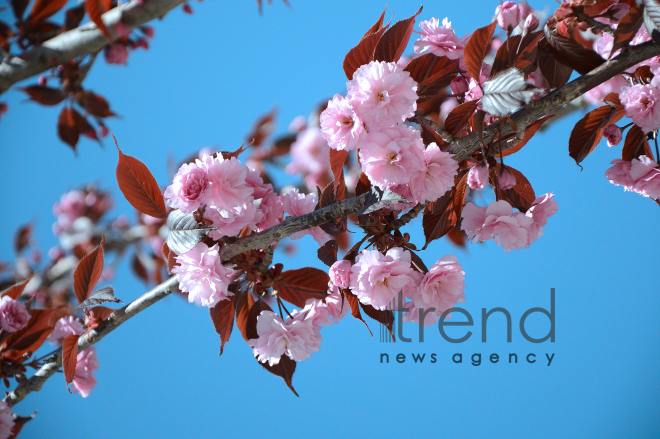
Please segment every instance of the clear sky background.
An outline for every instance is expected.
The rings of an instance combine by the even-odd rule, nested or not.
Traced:
[[[14,408],[22,416],[38,410],[37,418],[25,427],[21,437],[117,438],[122,437],[406,437],[446,435],[456,437],[660,437],[660,289],[657,204],[650,200],[611,185],[603,175],[611,160],[620,156],[620,148],[609,149],[604,142],[584,162],[582,171],[568,155],[568,134],[581,115],[575,114],[537,136],[507,163],[525,173],[538,194],[554,191],[560,209],[544,229],[545,234],[528,249],[508,254],[491,242],[458,250],[443,239],[435,242],[421,255],[428,266],[446,254],[456,254],[466,273],[466,308],[474,317],[473,337],[456,346],[441,339],[436,327],[427,328],[425,343],[379,343],[377,322],[368,321],[376,336],[372,339],[362,323],[349,317],[323,331],[322,349],[298,366],[293,382],[301,398],[296,398],[280,379],[263,371],[236,330],[218,358],[219,341],[206,310],[172,296],[140,314],[98,344],[98,385],[87,399],[67,393],[63,377],[58,374]],[[167,183],[166,161],[169,153],[180,159],[206,145],[232,150],[241,143],[258,115],[279,106],[279,132],[284,132],[290,120],[345,88],[342,59],[384,9],[385,1],[292,2],[291,9],[276,1],[259,16],[255,1],[194,1],[192,17],[177,10],[156,24],[151,50],[132,53],[127,68],[96,63],[85,86],[107,97],[122,119],[109,122],[124,152],[143,160],[161,184]],[[21,92],[11,91],[0,97],[10,105],[0,124],[0,204],[4,212],[1,218],[0,260],[12,260],[12,235],[19,225],[35,219],[37,240],[44,252],[58,241],[51,233],[52,205],[64,192],[94,180],[112,192],[117,205],[111,214],[134,213],[118,190],[114,175],[118,153],[107,139],[103,149],[92,141],[80,140],[78,158],[55,135],[58,110],[25,102]],[[460,36],[490,22],[499,1],[429,2],[418,19],[449,17]],[[550,307],[550,288],[556,288],[556,343],[531,344],[522,337],[516,323],[529,307]],[[490,319],[488,343],[480,342],[481,308],[506,307],[514,318],[513,341],[507,344],[502,317]],[[312,264],[324,269],[308,236],[293,258],[277,252],[276,259],[290,269]],[[146,291],[144,285],[129,274],[125,263],[113,285],[126,303]],[[403,19],[417,12],[419,2],[388,0],[388,18]],[[528,320],[531,335],[547,333],[548,320],[536,315]],[[406,228],[416,243],[423,243],[420,218]],[[427,353],[424,364],[412,364],[410,353]],[[472,367],[468,357],[481,352],[483,364]],[[451,362],[453,353],[463,353],[463,365]],[[518,353],[518,364],[507,364],[508,353]],[[379,364],[380,353],[390,354],[390,364]],[[533,352],[538,362],[529,365],[523,358]],[[492,365],[486,357],[498,353],[501,362]],[[393,360],[398,352],[408,357],[402,365]],[[418,325],[406,325],[406,335],[414,335]],[[431,353],[438,355],[435,365],[428,362]],[[545,4],[533,0],[534,8],[543,9]],[[556,355],[548,367],[546,353]]]

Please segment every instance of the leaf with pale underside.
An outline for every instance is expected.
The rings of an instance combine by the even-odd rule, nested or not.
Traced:
[[[120,303],[124,304],[120,299],[116,298],[114,294],[115,290],[112,286],[108,286],[99,289],[91,294],[89,298],[83,301],[77,308],[88,308],[99,305],[109,302]]]
[[[357,214],[358,215],[367,214],[398,203],[411,203],[408,200],[387,188],[384,192],[380,188],[373,186],[366,198],[364,206]]]
[[[525,82],[524,74],[519,69],[511,68],[492,78],[485,82],[483,86],[483,95],[481,103],[483,108],[486,112],[496,116],[505,116],[512,113],[531,100],[534,94],[542,92],[542,90],[534,88],[530,88],[529,84]]]
[[[167,242],[169,249],[180,255],[186,253],[202,241],[209,231],[214,230],[214,227],[196,222],[192,214],[185,214],[179,210],[174,210],[169,215],[167,219],[167,225],[169,230],[166,242]]]

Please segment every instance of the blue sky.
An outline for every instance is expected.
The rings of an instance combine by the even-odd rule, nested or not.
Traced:
[[[491,242],[458,250],[444,240],[434,242],[421,256],[428,265],[446,254],[456,254],[466,273],[466,308],[475,319],[474,335],[464,344],[451,344],[442,339],[435,327],[427,328],[425,343],[379,343],[377,323],[368,321],[377,336],[372,339],[361,322],[349,318],[323,331],[323,348],[298,366],[293,382],[301,398],[296,398],[279,379],[263,371],[238,333],[234,333],[219,359],[219,341],[206,311],[172,296],[139,315],[97,345],[101,365],[96,375],[99,383],[87,400],[67,392],[61,375],[50,379],[39,393],[32,393],[14,409],[23,416],[38,410],[37,418],[25,427],[22,437],[247,437],[268,436],[315,437],[342,436],[360,437],[438,435],[465,437],[658,437],[660,433],[660,310],[657,231],[658,206],[652,201],[609,184],[603,173],[621,152],[602,143],[584,162],[582,171],[568,155],[569,132],[581,115],[574,114],[539,134],[507,163],[526,174],[538,194],[554,191],[560,209],[531,248],[508,254]],[[255,1],[193,3],[192,17],[176,10],[156,25],[151,50],[132,53],[127,68],[96,63],[85,85],[106,97],[122,119],[109,122],[124,152],[143,160],[161,184],[167,182],[166,162],[169,153],[180,159],[206,145],[232,150],[241,144],[257,116],[278,105],[280,133],[290,121],[345,88],[342,58],[380,14],[386,2],[292,2],[291,9],[276,1],[259,17]],[[12,260],[11,238],[17,226],[34,218],[38,243],[45,251],[57,242],[51,231],[52,205],[62,193],[92,180],[111,190],[117,203],[113,214],[134,212],[118,191],[114,174],[118,155],[107,139],[103,148],[88,140],[81,141],[77,158],[55,135],[56,110],[25,102],[22,93],[12,90],[1,97],[11,106],[0,123],[0,181],[1,229],[0,260]],[[419,18],[450,18],[459,36],[489,23],[498,1],[478,1],[468,5],[451,2],[427,4]],[[529,307],[550,307],[550,288],[556,288],[556,341],[534,344],[522,339],[517,322]],[[480,342],[481,308],[506,307],[513,316],[513,341],[506,343],[503,319],[494,315],[489,322],[488,343]],[[276,253],[276,260],[293,269],[312,263],[322,269],[309,236],[293,258]],[[141,295],[146,288],[123,267],[113,284],[125,302]],[[396,21],[416,13],[418,2],[389,0],[387,9]],[[548,331],[547,319],[535,315],[528,320],[530,334],[539,336]],[[416,243],[424,243],[419,219],[406,228]],[[425,363],[413,364],[410,353],[427,353]],[[483,364],[472,367],[468,357],[481,352]],[[507,364],[508,353],[518,353],[518,364]],[[463,353],[463,365],[451,362],[454,353]],[[379,364],[380,353],[390,354],[390,364]],[[523,358],[532,352],[539,361],[530,365]],[[400,352],[409,359],[401,365],[393,359]],[[486,359],[494,352],[501,357],[496,365]],[[408,324],[405,335],[417,333],[417,326]],[[556,354],[548,367],[544,354]],[[534,1],[531,5],[542,10],[545,4]],[[459,337],[465,328],[451,329]],[[438,362],[428,363],[433,352]]]

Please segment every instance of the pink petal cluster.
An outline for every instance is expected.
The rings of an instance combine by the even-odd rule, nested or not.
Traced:
[[[470,202],[466,204],[462,212],[462,219],[461,227],[473,242],[478,241],[482,242],[492,239],[507,252],[529,247],[529,245],[543,235],[542,229],[547,223],[547,218],[557,212],[557,203],[552,199],[554,194],[548,193],[537,198],[526,213],[514,212],[512,207],[508,202],[501,200],[490,203],[488,207],[477,206]]]
[[[457,173],[458,169],[458,164],[449,153],[440,150],[439,146],[435,143],[431,143],[424,152],[424,165],[420,172],[413,174],[410,184],[411,195],[416,202],[434,201],[442,196],[454,186],[454,177]]]
[[[12,434],[12,430],[15,424],[11,407],[4,401],[0,400],[0,439],[5,439],[9,438]]]
[[[286,166],[286,172],[290,174],[301,174],[305,176],[305,184],[311,190],[315,190],[316,186],[324,186],[322,182],[329,170],[328,149],[328,145],[321,130],[316,127],[309,127],[298,133],[296,140],[292,145],[290,152],[293,161]]]
[[[294,188],[286,194],[282,195],[280,199],[284,212],[293,217],[303,215],[313,211],[317,203],[317,195],[312,193],[306,195],[298,192],[298,190]],[[288,237],[293,240],[299,239],[308,234],[310,234],[319,245],[321,245],[328,241],[331,237],[319,227],[314,227],[314,228],[294,233]]]
[[[337,261],[330,267],[329,272],[330,281],[338,287],[343,288],[348,288],[350,283],[351,265],[350,261],[341,259]]]
[[[408,304],[411,310],[404,314],[404,321],[413,321],[419,323],[420,311],[424,316],[423,326],[429,326],[435,324],[446,310],[455,306],[457,302],[464,303],[465,297],[463,291],[465,287],[464,282],[465,274],[456,256],[444,256],[435,263],[423,277],[418,287],[409,290],[408,297],[413,302]]]
[[[60,197],[60,201],[55,203],[53,207],[53,213],[56,217],[56,222],[53,226],[53,230],[63,231],[71,228],[74,221],[78,218],[84,215],[86,205],[84,192],[79,190],[73,190],[64,194]]]
[[[660,200],[660,169],[657,163],[652,159],[644,155],[634,159],[630,162],[620,159],[616,159],[611,162],[612,166],[607,170],[605,175],[611,183],[618,186],[622,186],[627,190],[638,193],[642,195],[656,200]]]
[[[463,75],[458,75],[451,81],[450,86],[453,95],[459,95],[464,93],[469,90],[469,85],[467,80]]]
[[[363,172],[368,176],[370,181],[382,189],[390,188],[398,185],[409,184],[413,175],[425,169],[424,145],[419,132],[413,128],[403,125],[397,125],[392,127],[370,132],[365,143],[359,151],[360,160]]]
[[[510,33],[514,28],[518,26],[521,18],[521,14],[519,6],[515,2],[511,1],[506,1],[497,7],[495,13],[498,24],[501,28]]]
[[[84,399],[88,396],[97,383],[95,376],[92,374],[99,368],[99,362],[96,355],[96,350],[94,347],[90,347],[77,354],[77,361],[74,378],[73,377],[72,385],[74,392],[79,393]]]
[[[280,223],[284,215],[284,207],[279,197],[272,190],[262,198],[258,209],[263,213],[263,217],[257,228],[257,231],[263,231]]]
[[[173,272],[179,282],[181,291],[188,293],[188,301],[212,308],[219,302],[233,295],[227,288],[238,272],[222,265],[217,244],[209,248],[205,243],[200,243],[186,253],[176,257],[177,262],[181,265],[174,267]]]
[[[609,147],[611,147],[620,143],[622,139],[622,132],[620,128],[615,124],[610,124],[605,128],[603,132],[603,136],[607,139],[607,143]]]
[[[485,188],[489,181],[488,174],[488,166],[484,161],[475,165],[469,170],[467,182],[468,186],[472,189],[481,189]]]
[[[209,180],[206,167],[205,168],[200,160],[197,160],[193,163],[189,163],[183,164],[175,175],[172,184],[166,188],[164,195],[167,205],[174,209],[178,209],[185,213],[191,213],[198,209],[206,200],[205,196],[209,185]]]
[[[539,21],[537,17],[532,13],[530,13],[525,20],[523,25],[523,29],[525,33],[530,33],[537,29],[539,25]]]
[[[516,183],[516,178],[514,174],[505,168],[500,175],[500,173],[497,174],[497,180],[499,187],[503,190],[507,190],[515,187]]]
[[[4,331],[12,333],[18,331],[26,326],[31,317],[24,304],[7,296],[5,296],[0,299],[0,325]]]
[[[106,49],[104,53],[105,59],[107,63],[121,65],[125,64],[129,56],[129,53],[126,45],[119,43],[114,43],[109,45]]]
[[[411,78],[409,73],[394,63],[373,61],[368,64],[363,65],[356,70],[351,81],[347,83],[347,99],[355,112],[370,129],[377,129],[391,126],[402,122],[413,115],[416,109],[417,93],[417,83]]]
[[[328,107],[320,114],[320,121],[321,131],[325,139],[331,148],[338,150],[355,150],[366,133],[364,126],[361,120],[352,108],[351,103],[340,94],[336,94],[332,100],[328,101]]]
[[[387,251],[385,255],[376,250],[363,250],[358,256],[351,270],[350,285],[351,290],[363,304],[370,305],[377,309],[383,310],[396,297],[398,293],[414,286],[415,278],[411,264],[411,256],[409,251],[398,248],[394,248]]]
[[[627,116],[638,126],[645,132],[660,128],[660,90],[652,85],[646,85],[639,84],[626,88],[619,95]]]
[[[306,306],[299,312],[305,314],[305,319],[311,319],[314,325],[319,329],[321,325],[326,326],[330,326],[339,322],[348,312],[350,308],[348,303],[339,291],[339,287],[329,282],[328,296],[323,300],[309,299],[306,302]]]
[[[271,366],[279,363],[280,357],[284,354],[295,361],[301,361],[310,358],[312,354],[320,349],[321,338],[319,330],[315,326],[312,319],[306,319],[304,313],[299,312],[285,322],[278,315],[271,311],[262,311],[257,318],[257,331],[259,338],[248,340],[248,345],[252,346],[254,356],[262,363],[267,363]]]
[[[84,329],[80,321],[73,316],[66,316],[59,319],[56,323],[55,327],[51,333],[47,338],[48,342],[55,345],[60,345],[67,336],[72,335],[80,335],[83,333]]]
[[[450,59],[458,59],[462,57],[465,46],[470,37],[469,34],[459,39],[456,35],[451,24],[448,20],[448,18],[444,18],[441,26],[438,18],[431,18],[430,20],[420,22],[421,32],[414,31],[421,36],[414,44],[414,53],[423,53],[428,51],[438,56],[445,56]]]

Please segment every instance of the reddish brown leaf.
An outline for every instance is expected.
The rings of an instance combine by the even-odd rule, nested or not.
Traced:
[[[21,283],[13,286],[6,290],[2,295],[2,297],[8,296],[14,300],[17,300],[23,292],[28,283],[31,281],[34,276],[34,273]]]
[[[255,339],[260,337],[257,331],[257,320],[262,311],[273,311],[264,300],[258,299],[250,308],[249,313],[248,311],[246,330],[247,339]]]
[[[76,152],[76,145],[79,139],[80,132],[77,123],[76,110],[68,107],[64,107],[61,112],[58,121],[57,129],[59,138],[70,146]]]
[[[344,150],[339,151],[331,148],[329,150],[329,159],[332,172],[334,179],[334,189],[336,194],[337,187],[343,179],[343,167],[345,162],[348,155],[348,151]]]
[[[44,86],[35,85],[21,88],[30,98],[30,100],[34,101],[43,105],[50,106],[56,105],[62,102],[67,97],[60,89]]]
[[[265,139],[272,133],[276,126],[275,122],[277,115],[277,109],[273,108],[271,111],[259,117],[255,123],[253,130],[247,135],[247,142],[255,147],[262,145]]]
[[[546,27],[545,34],[548,49],[557,59],[561,60],[561,63],[575,70],[580,74],[584,74],[588,73],[606,61],[596,52],[587,48],[575,40],[565,37]]]
[[[33,227],[31,222],[30,222],[19,227],[16,231],[14,235],[14,249],[16,253],[19,253],[30,244],[31,239],[32,235]]]
[[[102,306],[97,306],[88,310],[85,316],[85,325],[88,327],[93,329],[98,327],[102,322],[108,319],[116,310],[108,307]]]
[[[497,22],[494,22],[489,25],[478,29],[473,33],[465,47],[464,54],[465,64],[466,64],[469,75],[474,78],[479,78],[479,74],[481,70],[483,61],[490,48],[490,43],[492,39]]]
[[[116,139],[113,135],[119,154],[119,160],[116,171],[116,175],[120,189],[131,205],[139,211],[147,215],[158,218],[167,218],[163,196],[154,177],[143,163],[133,157],[125,155],[119,148]]]
[[[317,254],[319,259],[328,266],[332,266],[337,260],[338,242],[334,239],[328,241],[318,249]]]
[[[373,26],[366,32],[362,38],[363,39],[372,34],[377,32],[383,28],[384,18],[386,12],[387,6],[383,11],[379,18]]]
[[[459,71],[458,66],[455,60],[451,60],[445,56],[439,57],[433,54],[429,53],[414,59],[408,64],[404,70],[408,71],[413,79],[418,83],[417,95],[425,100],[439,94],[442,90],[446,88],[457,75]]]
[[[114,40],[112,34],[109,32],[102,19],[102,14],[108,11],[102,1],[98,0],[85,0],[85,10],[90,18],[96,25],[101,32],[110,40]]]
[[[361,172],[360,178],[356,184],[355,193],[356,191],[356,196],[359,196],[370,191],[371,189],[371,183],[366,174],[362,173]]]
[[[544,122],[551,118],[555,116],[554,114],[549,114],[533,122],[525,129],[524,134],[524,138],[513,147],[506,150],[502,152],[502,157],[507,156],[513,154],[523,148],[528,142],[536,133],[540,129]]]
[[[299,397],[292,384],[292,378],[296,368],[296,362],[284,354],[283,354],[280,359],[278,363],[271,366],[267,363],[260,363],[264,368],[271,373],[277,376],[282,377],[287,385],[294,394]]]
[[[581,119],[577,123],[573,129],[569,141],[569,154],[578,164],[593,151],[603,136],[603,131],[606,126],[619,120],[623,115],[623,111],[616,111],[615,106],[605,105],[589,112]]]
[[[465,204],[466,195],[468,186],[467,187],[468,172],[466,169],[461,175],[460,171],[455,180],[456,181],[454,193],[453,198],[454,209],[456,213],[457,219],[457,226],[460,226],[461,220],[461,216],[463,208]]]
[[[375,49],[383,34],[387,29],[389,25],[387,25],[374,33],[364,37],[360,41],[356,46],[349,51],[345,57],[343,64],[343,68],[346,75],[349,80],[353,79],[354,72],[362,65],[367,64],[373,59]]]
[[[235,299],[236,301],[236,306],[235,315],[236,325],[241,332],[242,335],[245,340],[248,340],[248,320],[250,309],[254,306],[254,301],[251,294],[247,292],[243,292],[237,295],[239,296]]]
[[[644,20],[643,12],[645,8],[643,4],[639,5],[633,4],[626,15],[619,21],[617,27],[614,32],[613,43],[611,54],[613,54],[618,50],[628,45],[635,35],[641,26]]]
[[[360,309],[359,302],[358,298],[347,289],[342,290],[345,299],[348,303],[351,309],[351,315],[355,318],[363,322],[372,336],[373,338],[373,334],[366,323],[361,314]]]
[[[423,11],[421,6],[416,14],[409,18],[395,23],[390,29],[385,32],[378,42],[374,50],[373,57],[373,61],[397,62],[402,55],[410,39],[415,23],[415,18]]]
[[[559,62],[553,55],[546,51],[540,51],[541,46],[548,47],[545,43],[545,39],[542,39],[539,43],[539,49],[538,66],[543,76],[548,82],[550,88],[559,88],[568,82],[572,73],[573,69]]]
[[[454,206],[454,199],[455,189],[452,189],[436,201],[429,203],[426,207],[423,216],[423,228],[426,241],[422,250],[426,249],[431,242],[447,234],[452,227],[456,224],[458,218]]]
[[[653,158],[653,154],[647,139],[647,135],[636,125],[632,125],[629,129],[625,139],[624,145],[622,149],[622,159],[629,161],[642,155],[646,155],[648,157]]]
[[[105,243],[105,239],[102,235],[101,243],[78,263],[74,273],[74,290],[79,303],[81,303],[88,298],[102,274],[104,263],[103,247]]]
[[[75,374],[77,362],[78,346],[78,342],[79,336],[74,334],[68,336],[63,340],[62,347],[62,360],[65,379],[67,386],[73,381]]]
[[[524,70],[529,74],[531,68],[533,68],[535,60],[537,59],[538,47],[539,42],[544,36],[542,31],[537,31],[525,35],[520,45],[515,66],[519,69]]]
[[[463,230],[456,226],[455,226],[446,235],[449,240],[458,247],[465,248],[466,246],[467,235]]]
[[[221,342],[220,351],[221,356],[223,352],[225,343],[229,340],[232,331],[235,314],[234,299],[234,295],[227,300],[224,300],[216,304],[214,307],[210,308],[210,315],[217,333],[219,334]]]
[[[13,439],[17,438],[22,429],[26,423],[34,419],[37,412],[35,411],[32,415],[28,417],[20,416],[14,414],[14,425],[11,430],[11,435],[6,439]]]
[[[81,4],[70,8],[65,11],[65,21],[63,31],[71,30],[78,27],[82,21],[85,15],[84,4]]]
[[[413,268],[421,273],[426,274],[428,271],[428,269],[422,260],[417,253],[411,250],[409,250],[411,257],[411,265]]]
[[[166,242],[162,245],[162,251],[163,257],[166,262],[167,269],[170,274],[172,274],[172,269],[179,264],[176,260],[177,254],[169,249]]]
[[[101,96],[90,91],[83,92],[78,99],[79,104],[91,115],[103,118],[112,116],[116,115],[110,109],[108,102]]]
[[[5,348],[3,349],[2,358],[14,361],[21,361],[26,353],[30,354],[34,352],[43,344],[45,340],[54,328],[56,319],[54,317],[55,310],[51,309],[45,310],[33,310],[29,311],[31,317],[26,326],[22,329],[11,334],[2,344]]]
[[[77,129],[79,133],[84,135],[92,139],[98,140],[98,137],[94,128],[93,127],[84,116],[77,112],[74,112],[74,116]]]
[[[140,259],[137,254],[134,254],[131,261],[131,267],[133,271],[143,282],[147,283],[150,281],[148,273],[146,268]]]
[[[68,0],[36,0],[30,12],[26,21],[34,23],[37,23],[46,19],[51,16],[64,7]]]
[[[373,306],[369,305],[361,304],[362,309],[367,315],[381,324],[386,327],[389,332],[391,336],[393,341],[395,342],[395,336],[393,330],[394,320],[394,316],[393,311],[389,310],[376,310]]]
[[[522,173],[511,167],[505,165],[505,169],[513,174],[516,179],[516,184],[513,188],[506,190],[500,189],[498,185],[494,185],[495,193],[498,199],[507,201],[515,208],[522,212],[526,212],[532,204],[536,198],[533,188],[529,182]],[[497,172],[499,176],[500,168],[500,163],[496,167],[491,167],[491,177],[493,172]]]
[[[493,63],[490,77],[494,77],[498,73],[516,65],[516,60],[517,50],[521,42],[521,38],[520,34],[515,36],[509,36],[501,45],[497,51]]]
[[[19,21],[22,21],[23,15],[29,3],[29,0],[10,0],[10,3],[16,19]]]
[[[280,274],[273,282],[273,287],[279,297],[289,302],[298,307],[303,308],[307,299],[322,299],[326,297],[328,293],[328,287],[329,277],[327,273],[318,269],[309,267],[299,269],[286,271]]]
[[[459,105],[453,109],[451,111],[447,116],[445,123],[445,128],[450,134],[455,135],[465,126],[470,118],[473,114],[480,100],[472,100]]]

